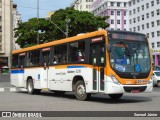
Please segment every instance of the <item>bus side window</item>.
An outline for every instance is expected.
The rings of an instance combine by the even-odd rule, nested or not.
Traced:
[[[78,42],[70,43],[69,48],[69,53],[70,51],[69,56],[70,56],[69,61],[72,62],[81,62],[85,61],[85,41],[80,41]]]
[[[68,62],[67,61],[67,44],[64,44],[60,45],[54,46],[54,53],[53,64],[64,63]]]
[[[18,68],[18,54],[14,55],[12,57],[12,68]]]

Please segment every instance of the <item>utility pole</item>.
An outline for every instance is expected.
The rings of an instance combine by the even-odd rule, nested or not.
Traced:
[[[39,0],[37,0],[37,25],[39,22]],[[37,30],[37,44],[39,44],[39,30]]]
[[[69,29],[68,30],[70,19],[66,19],[66,39],[68,37]]]

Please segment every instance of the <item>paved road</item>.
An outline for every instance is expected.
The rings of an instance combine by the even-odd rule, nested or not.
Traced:
[[[6,81],[2,81],[0,78],[0,88],[4,87],[4,91],[0,91],[0,111],[160,111],[160,88],[156,87],[154,87],[154,89],[152,93],[148,93],[130,94],[126,94],[119,100],[112,100],[106,95],[92,95],[92,96],[91,100],[87,101],[82,101],[76,100],[74,94],[70,92],[62,96],[58,96],[53,93],[47,92],[42,92],[41,94],[37,95],[30,95],[26,93],[28,92],[15,92],[15,90],[11,89],[10,83]],[[2,77],[7,79],[7,75]],[[87,120],[91,120],[91,118],[87,118]],[[107,119],[105,118],[100,118],[105,120]],[[78,118],[80,120],[84,118]],[[116,120],[117,118],[112,118]],[[155,118],[153,118],[157,120],[159,119]],[[118,118],[118,119],[119,120],[122,118]],[[71,118],[66,118],[69,119]]]

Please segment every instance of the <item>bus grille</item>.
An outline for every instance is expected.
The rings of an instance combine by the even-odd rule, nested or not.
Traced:
[[[127,87],[125,86],[123,87],[126,92],[132,92],[134,90],[140,90],[140,92],[142,92],[146,90],[147,86],[135,87]]]

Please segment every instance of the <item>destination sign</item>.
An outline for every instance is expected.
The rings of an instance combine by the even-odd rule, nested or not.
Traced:
[[[142,35],[130,34],[116,33],[112,33],[112,39],[117,39],[126,40],[130,40],[135,41],[133,40],[138,41],[145,41],[145,39],[146,41],[145,36]]]

